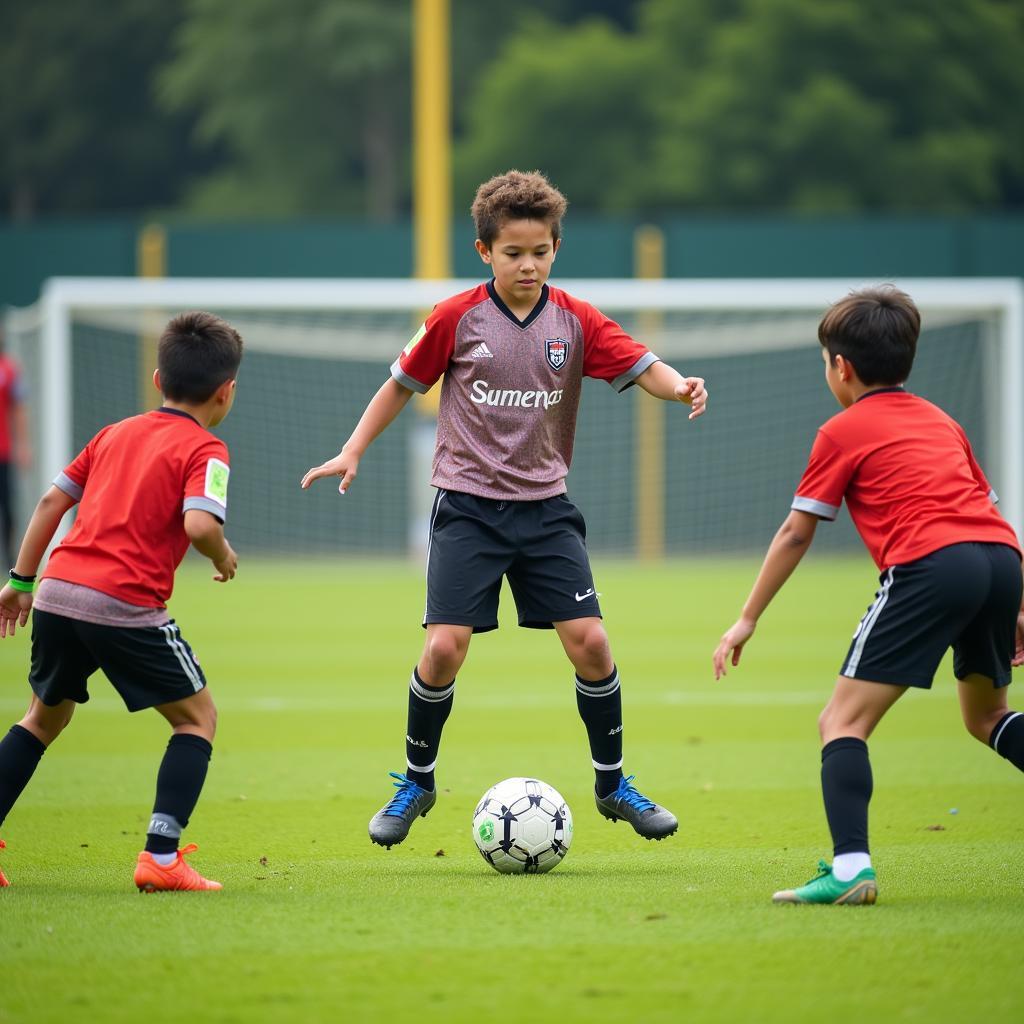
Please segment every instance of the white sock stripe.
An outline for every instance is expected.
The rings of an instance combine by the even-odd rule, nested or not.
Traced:
[[[163,626],[158,627],[163,634],[168,645],[174,653],[178,661],[193,687],[195,692],[199,692],[203,687],[202,681],[183,643],[180,639],[180,632],[175,624],[169,623]]]
[[[430,772],[434,770],[437,762],[437,758],[427,766],[422,766],[414,764],[407,759],[407,765],[409,769],[419,772],[424,773]]]
[[[892,566],[888,571],[886,579],[882,584],[881,591],[875,602],[865,615],[863,619],[850,657],[842,672],[843,676],[853,676],[859,665],[867,639],[874,625],[888,601],[889,594],[894,578],[894,569]]]
[[[418,681],[415,675],[410,676],[410,690],[422,699],[429,702],[441,702],[448,699],[453,694],[455,683],[454,681],[444,688],[436,688],[428,687]]]
[[[992,743],[993,750],[998,753],[998,744],[1001,737],[1007,726],[1014,720],[1019,717],[1024,713],[1020,712],[1009,714],[1000,726],[997,733],[993,738]]]
[[[621,769],[623,764],[624,759],[620,759],[616,764],[603,764],[595,760],[591,763],[596,770],[611,771]]]
[[[601,686],[595,686],[576,678],[576,690],[580,693],[592,697],[602,697],[610,695],[620,688],[620,681],[617,671],[611,682]]]

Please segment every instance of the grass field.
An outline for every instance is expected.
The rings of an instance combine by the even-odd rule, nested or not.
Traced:
[[[597,559],[597,581],[624,687],[626,763],[642,790],[677,811],[681,832],[661,844],[645,843],[594,810],[586,735],[576,713],[571,674],[552,634],[517,630],[506,591],[501,631],[477,638],[461,676],[438,767],[440,800],[402,846],[385,853],[367,840],[366,822],[390,792],[387,770],[402,770],[407,679],[421,642],[422,575],[418,567],[364,561],[296,566],[244,562],[236,582],[217,587],[197,562],[182,570],[172,610],[202,661],[222,715],[210,776],[186,838],[200,843],[196,866],[226,884],[223,893],[140,896],[131,884],[131,867],[142,842],[167,726],[152,712],[129,718],[102,677],[93,681],[94,698],[48,755],[3,829],[11,888],[0,892],[0,1022],[467,1021],[908,1021],[1024,1021],[1024,778],[961,729],[948,665],[932,693],[910,693],[871,741],[876,786],[871,829],[881,900],[875,908],[775,907],[772,890],[805,881],[830,849],[820,802],[816,718],[875,580],[868,562],[811,558],[766,616],[739,669],[714,684],[709,655],[753,580],[752,562],[696,560],[652,568]],[[574,843],[564,863],[549,876],[499,877],[478,857],[469,832],[472,807],[490,783],[517,773],[540,776],[564,793],[575,815]],[[15,721],[26,705],[27,636],[0,648],[0,722]]]

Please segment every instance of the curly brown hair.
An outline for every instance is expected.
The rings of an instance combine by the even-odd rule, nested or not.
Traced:
[[[540,171],[528,172],[509,170],[503,174],[493,177],[478,187],[471,209],[476,228],[477,236],[487,247],[491,246],[504,224],[511,219],[526,219],[544,221],[550,225],[554,242],[560,240],[561,220],[565,213],[568,203],[565,197]]]

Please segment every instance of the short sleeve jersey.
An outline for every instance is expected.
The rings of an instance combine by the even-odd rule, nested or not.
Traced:
[[[163,607],[171,595],[175,571],[189,547],[183,516],[190,508],[207,511],[223,522],[226,515],[229,468],[227,446],[185,412],[164,408],[112,424],[99,432],[54,482],[56,486],[80,503],[75,524],[53,552],[42,576],[80,584],[140,607]]]
[[[998,499],[977,462],[964,431],[957,422],[933,404],[898,387],[871,391],[821,426],[791,508],[834,520],[844,499],[857,530],[880,570],[910,562],[941,548],[961,542],[995,542],[1021,549],[1014,531],[993,506]]]
[[[12,409],[24,399],[24,390],[23,379],[16,363],[6,355],[0,353],[0,462],[9,462],[11,457],[12,441],[10,422]]]
[[[659,358],[593,306],[545,284],[538,303],[526,320],[520,321],[502,301],[491,281],[439,303],[390,369],[395,380],[418,393],[426,393],[443,374],[432,479],[433,486],[493,499],[538,500],[564,493],[566,476],[571,462],[583,376],[603,379],[621,392]]]

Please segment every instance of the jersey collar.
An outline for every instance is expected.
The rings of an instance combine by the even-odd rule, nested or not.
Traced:
[[[524,329],[530,326],[540,315],[547,303],[549,291],[547,284],[542,285],[541,294],[535,306],[524,320],[520,320],[501,299],[497,292],[493,277],[486,285],[489,296],[501,312],[515,325]]]
[[[198,425],[201,425],[195,417],[188,413],[182,410],[162,406],[157,409],[154,412],[180,416],[191,420]]]
[[[856,399],[855,404],[867,398],[882,394],[891,393],[906,393],[905,387],[901,385],[896,386],[888,386],[879,388],[866,392]]]

